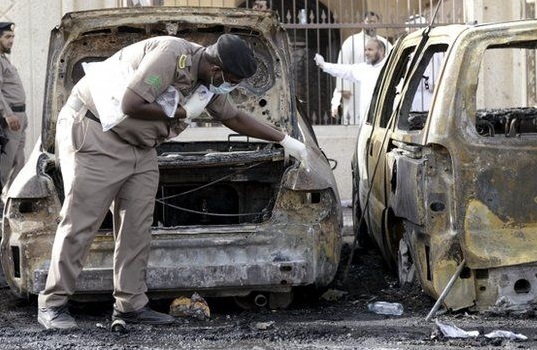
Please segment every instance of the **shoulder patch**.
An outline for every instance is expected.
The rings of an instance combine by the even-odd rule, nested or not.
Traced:
[[[180,56],[179,57],[177,63],[177,67],[180,69],[184,69],[186,67],[187,63],[187,55],[183,54]]]
[[[161,77],[157,75],[151,75],[146,78],[145,82],[150,85],[156,90],[157,90],[161,87],[162,83]]]

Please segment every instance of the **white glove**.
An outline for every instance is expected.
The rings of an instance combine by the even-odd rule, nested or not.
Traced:
[[[287,134],[281,142],[280,140],[280,144],[284,147],[286,153],[287,153],[300,161],[305,162],[307,155],[307,150],[305,144],[293,138],[288,135]]]
[[[331,108],[331,115],[334,119],[335,118],[338,116],[339,112],[339,104],[338,106],[334,105],[332,105]]]
[[[186,119],[187,121],[198,116],[202,113],[214,94],[208,90],[207,86],[200,85],[191,95],[188,99],[182,106],[186,113]]]
[[[314,57],[314,61],[315,61],[317,66],[321,68],[321,69],[324,68],[325,61],[323,57],[317,53],[316,53]]]

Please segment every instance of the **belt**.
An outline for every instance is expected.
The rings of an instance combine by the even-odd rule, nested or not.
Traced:
[[[100,119],[98,118],[88,109],[85,115],[85,117],[96,122],[100,123]]]
[[[11,110],[14,112],[25,112],[25,106],[24,104],[22,105],[10,105]]]

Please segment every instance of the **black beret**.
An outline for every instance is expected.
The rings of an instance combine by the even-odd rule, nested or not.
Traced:
[[[0,22],[0,30],[7,31],[13,31],[14,29],[14,23],[10,22]]]
[[[252,51],[247,45],[246,42],[236,35],[228,34],[223,34],[217,39],[216,47],[218,55],[223,65],[223,69],[228,72],[241,79],[247,78],[253,75],[258,67]]]

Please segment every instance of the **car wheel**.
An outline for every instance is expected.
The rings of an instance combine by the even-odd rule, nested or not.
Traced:
[[[414,285],[416,278],[416,268],[413,262],[409,247],[405,239],[403,237],[399,242],[398,259],[397,266],[399,283],[401,287]]]
[[[384,259],[390,270],[395,271],[397,262],[398,243],[403,236],[404,228],[403,223],[401,219],[394,216],[391,210],[387,210],[384,215],[384,226],[382,238],[382,243],[379,249]]]

